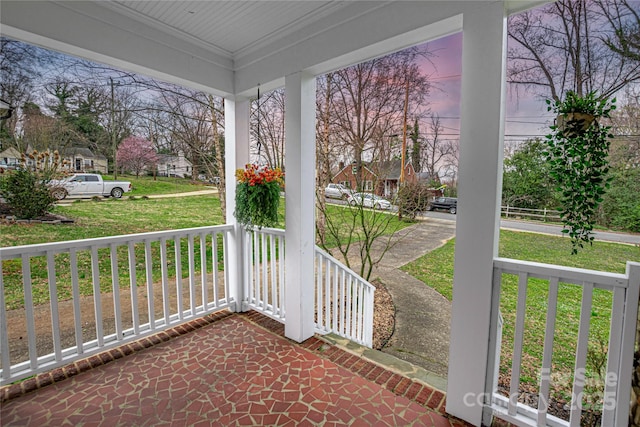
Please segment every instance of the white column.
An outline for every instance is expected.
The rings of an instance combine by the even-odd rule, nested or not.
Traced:
[[[301,342],[314,335],[314,265],[315,243],[315,122],[316,99],[315,76],[302,72],[285,77],[285,157],[286,207],[285,220],[286,224],[285,271],[285,306],[286,312],[285,337]]]
[[[482,417],[482,406],[477,403],[485,391],[489,346],[493,259],[497,252],[498,246],[503,146],[506,38],[506,21],[504,2],[480,2],[477,12],[463,15],[463,50],[462,73],[461,122],[458,198],[451,331],[446,411],[475,425],[480,425]]]
[[[249,162],[250,109],[250,101],[246,99],[225,98],[225,181],[226,203],[226,222],[235,226],[234,232],[229,241],[229,275],[231,296],[236,302],[235,311],[247,311],[242,303],[246,294],[243,270],[244,266],[242,261],[244,255],[243,251],[242,238],[244,231],[243,227],[237,223],[234,216],[236,187],[235,170],[242,167]]]

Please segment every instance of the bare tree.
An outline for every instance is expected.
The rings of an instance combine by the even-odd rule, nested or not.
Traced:
[[[430,116],[427,135],[420,139],[421,145],[421,161],[422,169],[427,172],[431,181],[439,182],[440,178],[451,174],[452,169],[455,169],[457,165],[457,141],[453,141],[442,137],[443,127],[440,118],[436,113]]]
[[[53,151],[57,150],[62,153],[72,142],[80,137],[74,129],[62,120],[44,114],[36,104],[32,103],[28,103],[23,106],[22,134],[15,141],[17,147],[20,152],[24,153],[30,150],[36,150],[40,152],[47,150]]]
[[[602,11],[614,31],[614,35],[605,35],[605,42],[610,49],[624,57],[640,62],[640,11],[638,8],[638,3],[633,4],[627,0],[596,0]]]
[[[40,65],[49,60],[50,55],[44,50],[31,45],[4,37],[0,37],[0,98],[16,109],[10,119],[0,121],[0,147],[7,142],[14,143],[19,129],[18,123],[21,119],[22,108],[25,104],[37,101],[36,96],[37,81],[42,75]]]
[[[611,117],[612,129],[615,136],[611,142],[610,157],[610,162],[613,168],[623,169],[640,168],[640,88],[629,88],[626,89],[623,97],[624,103],[618,107]]]
[[[251,135],[256,143],[251,146],[253,156],[264,162],[270,167],[284,169],[285,127],[284,115],[285,111],[285,94],[284,89],[277,89],[268,93],[253,101],[251,120]]]
[[[416,61],[420,57],[429,55],[425,51],[414,48],[379,58],[334,72],[332,80],[335,84],[334,94],[331,99],[332,112],[336,120],[337,132],[352,153],[358,170],[362,170],[362,163],[365,157],[372,158],[376,151],[380,160],[388,160],[380,157],[394,154],[380,148],[382,144],[388,143],[391,135],[400,133],[403,124],[401,112],[405,110],[405,105],[408,101],[410,110],[421,107],[430,87],[427,77],[422,75]]]
[[[590,92],[597,92],[600,98],[608,98],[630,83],[640,79],[640,63],[629,59],[610,49],[605,42],[606,38],[616,34],[612,24],[615,20],[605,18],[594,1],[586,0],[558,0],[539,9],[523,12],[509,18],[508,35],[512,42],[508,50],[509,69],[508,73],[509,83],[523,85],[541,96],[558,100],[568,91],[572,91],[582,96]]]

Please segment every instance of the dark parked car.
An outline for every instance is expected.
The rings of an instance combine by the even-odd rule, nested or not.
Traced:
[[[456,214],[457,210],[457,198],[445,197],[438,197],[429,203],[428,210],[431,211],[435,209],[439,209],[448,210],[452,214]]]

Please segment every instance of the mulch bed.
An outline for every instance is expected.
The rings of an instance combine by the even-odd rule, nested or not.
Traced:
[[[374,310],[373,333],[373,343],[372,347],[377,350],[381,350],[386,346],[393,334],[395,329],[395,306],[390,294],[382,282],[375,280],[371,282],[376,288],[374,299]]]
[[[14,216],[12,211],[10,207],[5,203],[0,203],[0,222],[5,223],[38,223],[61,224],[66,224],[73,223],[74,220],[63,216],[51,213],[46,213],[46,214],[29,220],[25,220],[19,219]]]

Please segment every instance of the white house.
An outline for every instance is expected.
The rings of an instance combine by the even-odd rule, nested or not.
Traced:
[[[186,174],[188,176],[193,176],[193,167],[191,162],[185,158],[184,154],[180,152],[178,155],[170,155],[162,154],[158,155],[157,172],[158,176],[177,177],[184,178]]]
[[[0,153],[0,164],[7,167],[14,168],[21,162],[22,154],[14,147],[10,147],[1,152]]]
[[[314,335],[315,155],[316,76],[456,32],[463,32],[462,97],[458,185],[459,212],[457,216],[452,318],[446,408],[449,413],[478,426],[494,414],[521,425],[534,425],[536,416],[547,422],[544,412],[530,413],[512,401],[505,402],[494,395],[495,349],[498,320],[494,274],[508,265],[497,259],[505,103],[506,16],[544,2],[533,0],[407,1],[281,1],[259,2],[237,1],[198,2],[78,1],[2,1],[1,23],[3,35],[222,96],[225,100],[225,133],[227,217],[233,224],[235,190],[234,171],[249,161],[250,115],[250,96],[284,86],[286,99],[286,278],[286,311],[285,336],[300,342]],[[611,368],[619,378],[631,378],[637,289],[622,284],[640,282],[637,272],[633,280],[612,275],[606,286],[619,286],[626,302],[617,306],[624,325],[611,345]],[[627,425],[629,384],[620,380],[614,387],[621,404],[604,415],[603,425]],[[240,259],[239,224],[234,224],[236,232],[230,236],[229,250]],[[525,277],[538,267],[516,262],[519,276]],[[558,278],[575,277],[579,273],[557,266]],[[243,272],[239,267],[229,274],[232,281],[241,280]],[[583,355],[578,354],[576,363],[579,368]]]
[[[88,148],[84,147],[72,147],[64,150],[62,158],[68,161],[68,169],[73,172],[95,172],[104,174],[108,174],[108,160],[103,154],[96,154]]]

